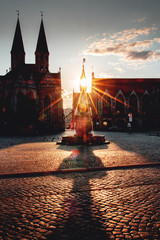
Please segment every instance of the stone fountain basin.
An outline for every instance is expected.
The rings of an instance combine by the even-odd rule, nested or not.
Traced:
[[[107,144],[111,143],[109,141],[105,141],[105,136],[103,135],[93,135],[91,134],[87,135],[86,139],[84,140],[83,136],[80,136],[75,134],[74,136],[65,136],[61,138],[63,139],[59,142],[57,142],[57,144],[66,145],[98,145]]]

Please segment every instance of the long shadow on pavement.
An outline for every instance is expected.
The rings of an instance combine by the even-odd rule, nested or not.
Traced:
[[[79,174],[74,173],[70,175],[73,180],[73,187],[69,195],[64,196],[63,202],[61,207],[62,211],[59,213],[58,218],[62,218],[62,222],[57,222],[56,229],[46,238],[49,240],[53,239],[57,240],[61,239],[72,240],[72,239],[81,240],[100,240],[98,239],[104,240],[108,238],[101,222],[101,216],[100,211],[97,215],[97,209],[95,215],[94,211],[95,207],[93,204],[91,192],[90,181],[91,178],[97,178],[105,176],[107,172],[103,171],[100,173],[95,171],[94,174],[88,174],[87,172]],[[73,159],[75,159],[75,163],[77,167],[82,165],[86,167],[93,165],[96,167],[103,165],[100,158],[94,155],[90,147],[84,146],[80,146],[76,148],[76,151],[73,151],[71,155],[65,159],[63,161],[60,167],[60,169],[68,167],[71,162],[73,165]],[[96,209],[98,208],[96,205]]]
[[[83,168],[87,169],[92,168],[103,168],[104,166],[100,158],[94,154],[93,150],[94,150],[97,148],[99,148],[99,146],[85,146],[81,145],[77,146],[65,146],[61,145],[57,148],[60,150],[65,151],[72,151],[72,153],[68,157],[64,159],[59,167],[59,170],[64,169],[72,169]],[[109,146],[105,144],[100,146],[102,150],[106,150],[108,147]]]

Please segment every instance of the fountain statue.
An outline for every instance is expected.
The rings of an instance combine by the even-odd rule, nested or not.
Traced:
[[[92,113],[90,105],[89,107],[87,88],[87,82],[84,69],[84,62],[83,60],[82,76],[81,74],[80,83],[80,91],[79,98],[74,116],[74,125],[76,132],[76,134],[72,136],[66,136],[62,137],[62,141],[58,143],[60,144],[67,145],[79,145],[83,144],[88,145],[97,145],[99,144],[110,143],[105,141],[105,137],[102,135],[94,135],[91,133],[92,129]]]

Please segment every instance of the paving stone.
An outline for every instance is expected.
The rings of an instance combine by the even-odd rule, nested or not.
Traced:
[[[151,235],[147,232],[140,232],[138,233],[143,239],[149,237]]]
[[[16,240],[25,238],[34,240],[51,238],[53,235],[59,240],[58,233],[62,236],[61,240],[67,240],[82,236],[83,233],[93,229],[99,233],[104,230],[108,239],[150,239],[151,236],[154,240],[159,239],[160,217],[160,194],[159,189],[160,181],[160,172],[158,167],[153,168],[125,169],[117,170],[80,173],[58,174],[42,176],[16,178],[0,178],[0,223],[1,221],[0,231],[1,239],[6,240],[7,238],[13,240],[16,235]],[[118,150],[119,157],[116,152],[118,148],[115,143],[108,152],[111,157],[111,150],[115,155],[118,163],[123,162],[124,153],[127,151]],[[93,147],[96,155],[100,157],[104,164],[106,164],[102,147]],[[132,143],[132,147],[138,149],[139,153],[141,148],[144,144],[141,139],[146,140],[140,136],[141,142],[139,146],[133,138]],[[121,139],[122,141],[121,146],[123,146],[125,139],[122,134]],[[51,144],[45,146],[47,152]],[[61,155],[66,154],[64,148]],[[146,157],[150,155],[147,149]],[[51,164],[49,160],[46,164]],[[86,235],[83,239],[88,239]]]
[[[124,235],[118,234],[116,235],[116,239],[124,239]]]
[[[122,230],[123,233],[128,233],[129,231],[129,229],[125,228],[123,229]]]
[[[51,235],[53,232],[51,231],[46,231],[44,235],[45,236]]]
[[[119,231],[114,231],[116,230],[112,231],[112,234],[116,235],[116,236],[121,234],[121,232]]]

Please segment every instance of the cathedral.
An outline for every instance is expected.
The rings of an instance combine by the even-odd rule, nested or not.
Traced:
[[[35,63],[31,64],[25,63],[25,53],[19,18],[18,16],[11,52],[11,70],[3,76],[0,76],[0,134],[5,134],[34,133],[41,134],[58,132],[64,130],[64,120],[62,96],[61,79],[61,71],[52,74],[49,70],[49,53],[43,21],[43,16],[42,16],[35,54]]]

